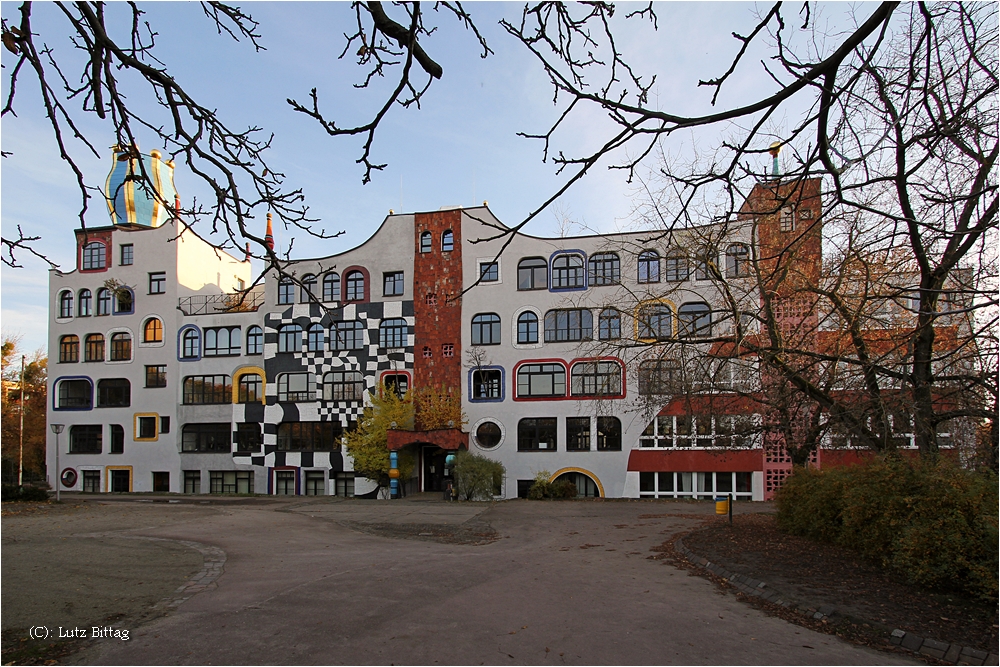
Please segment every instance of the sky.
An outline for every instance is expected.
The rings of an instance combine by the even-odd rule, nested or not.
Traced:
[[[338,61],[354,18],[349,3],[309,2],[253,2],[242,6],[258,20],[265,51],[255,52],[250,44],[219,35],[196,3],[156,2],[141,6],[158,35],[155,53],[175,78],[200,104],[215,108],[230,127],[260,126],[275,135],[268,160],[292,188],[301,188],[319,227],[345,233],[332,240],[307,240],[300,231],[292,257],[321,256],[349,250],[371,236],[389,212],[427,211],[455,205],[472,206],[486,201],[499,219],[510,225],[518,223],[564,183],[551,161],[543,162],[542,143],[516,134],[545,132],[562,108],[553,105],[551,86],[533,56],[498,25],[500,17],[516,23],[522,7],[516,3],[473,2],[465,4],[495,54],[482,60],[476,38],[445,13],[426,18],[439,29],[423,41],[424,49],[443,67],[444,76],[430,86],[419,109],[392,108],[376,136],[371,160],[389,165],[362,185],[361,139],[329,137],[313,120],[291,110],[285,98],[307,102],[310,88],[317,87],[323,109],[344,125],[366,121],[382,102],[378,92],[354,89],[364,75],[350,56]],[[74,268],[74,229],[79,226],[80,195],[73,174],[60,158],[37,91],[37,82],[22,73],[14,106],[17,116],[5,115],[0,126],[1,149],[12,154],[0,161],[0,221],[5,239],[16,235],[19,224],[26,235],[42,237],[34,247],[66,270]],[[723,74],[740,45],[730,33],[748,33],[756,23],[754,3],[657,3],[658,29],[634,20],[619,25],[618,47],[637,71],[658,76],[652,99],[661,109],[687,114],[710,112],[711,91],[696,82]],[[537,236],[618,231],[643,225],[635,214],[638,188],[605,162],[523,230]],[[0,317],[5,335],[19,335],[26,351],[45,347],[48,316],[48,266],[21,252],[22,269],[0,269]],[[103,154],[97,159],[77,143],[72,150],[90,185],[102,185],[111,167],[112,126],[90,114],[79,114],[81,128]],[[722,93],[715,109],[737,105],[774,88],[759,63],[765,52],[756,48]],[[554,148],[575,152],[607,139],[609,124],[598,111],[581,112],[555,137]],[[62,58],[73,59],[64,19],[53,4],[36,3],[32,21],[37,43],[45,42]],[[195,176],[179,165],[174,178],[184,206],[207,193]],[[684,151],[696,144],[718,142],[719,136],[710,133],[680,138],[668,151]],[[92,204],[85,219],[90,227],[111,223],[105,207]],[[8,23],[17,24],[19,3],[1,2],[0,11]],[[4,100],[14,56],[2,49]],[[129,88],[130,100],[144,109],[150,104],[146,90]],[[275,232],[277,248],[286,248],[292,234],[278,227]],[[850,6],[842,3],[828,12],[838,21]],[[110,3],[108,12],[126,18],[125,5]],[[143,153],[159,146],[140,135]],[[262,235],[265,210],[254,211]],[[618,23],[631,6],[625,4],[616,13]],[[80,72],[69,66],[67,75],[72,81]]]

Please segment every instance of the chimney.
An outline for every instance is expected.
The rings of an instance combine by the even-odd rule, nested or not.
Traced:
[[[267,223],[265,237],[265,243],[269,249],[273,251],[274,245],[273,235],[272,228],[272,217],[269,211],[267,214]]]
[[[245,257],[244,261],[246,262],[250,262],[251,261],[251,257],[250,244],[248,240],[245,245]]]

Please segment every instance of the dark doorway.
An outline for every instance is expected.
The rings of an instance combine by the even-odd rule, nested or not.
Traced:
[[[111,492],[116,493],[125,493],[129,492],[130,472],[129,470],[111,470]]]
[[[165,493],[170,491],[169,472],[153,472],[153,492],[163,492]]]
[[[446,481],[444,474],[446,451],[437,447],[425,447],[422,449],[423,467],[423,492],[443,492]]]

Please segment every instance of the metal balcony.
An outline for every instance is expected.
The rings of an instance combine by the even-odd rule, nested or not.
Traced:
[[[196,295],[178,298],[178,309],[188,316],[210,314],[256,312],[264,302],[264,290],[262,286],[249,291],[208,295]]]

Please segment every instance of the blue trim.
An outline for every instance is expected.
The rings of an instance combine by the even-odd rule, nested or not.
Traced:
[[[179,328],[177,334],[177,342],[176,355],[179,362],[189,362],[201,360],[202,356],[204,341],[204,337],[203,333],[198,326],[191,324],[187,324]],[[183,357],[183,335],[186,330],[195,330],[198,334],[199,341],[198,346],[198,354],[193,357]]]
[[[127,290],[131,295],[131,301],[132,309],[128,311],[118,311],[118,298],[112,293],[112,315],[131,315],[135,313],[136,301],[134,290],[126,285],[118,289]]]
[[[552,253],[549,258],[548,265],[548,274],[549,292],[558,293],[576,291],[584,291],[588,289],[589,285],[588,256],[583,250],[575,249],[563,249]],[[579,255],[583,260],[583,287],[575,287],[559,288],[553,287],[554,275],[553,263],[555,258],[562,255],[571,255],[574,254]]]
[[[503,402],[505,399],[505,369],[501,366],[492,365],[488,366],[482,366],[468,370],[468,394],[470,402],[481,403],[490,403]],[[473,373],[481,370],[498,370],[501,372],[500,391],[500,398],[474,398]]]
[[[94,397],[94,389],[95,385],[93,380],[88,376],[58,376],[52,384],[54,390],[52,398],[53,402],[52,407],[53,411],[67,412],[74,411],[89,411],[93,410],[95,402]],[[58,387],[59,383],[68,380],[86,380],[90,385],[90,399],[90,407],[66,408],[58,407],[59,392]]]

